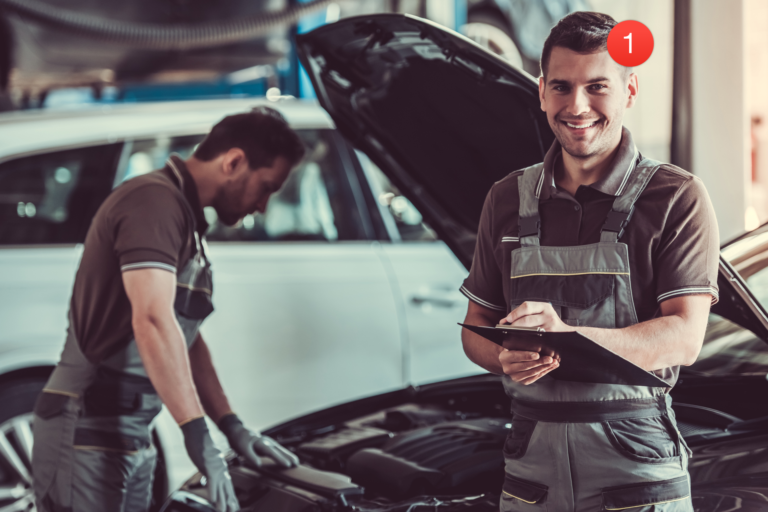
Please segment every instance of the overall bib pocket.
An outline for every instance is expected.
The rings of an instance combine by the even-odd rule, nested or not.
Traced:
[[[600,325],[606,327],[615,327],[614,302],[614,286],[615,276],[611,274],[554,274],[543,273],[534,275],[527,275],[510,278],[510,300],[512,309],[526,301],[545,302],[551,303],[563,321],[567,324],[575,326],[584,325]]]
[[[511,427],[504,444],[503,453],[505,459],[521,459],[525,454],[529,443],[538,421],[517,416],[511,420]]]
[[[663,512],[686,511],[692,510],[688,475],[668,480],[654,482],[633,484],[602,489],[603,510],[607,511],[630,510],[634,512]]]
[[[501,511],[504,512],[515,510],[532,510],[547,511],[546,500],[548,490],[548,486],[524,480],[507,474],[503,485],[501,499]]]
[[[620,454],[633,461],[652,464],[657,463],[664,463],[679,460],[681,454],[677,438],[672,432],[673,426],[667,416],[661,415],[648,418],[638,418],[603,422],[602,424],[609,441]]]
[[[194,237],[197,254],[182,268],[177,277],[177,284],[174,308],[177,313],[189,319],[198,320],[203,320],[214,311],[212,300],[213,286],[211,267],[205,256],[203,242],[195,231]]]
[[[212,313],[214,309],[212,301],[210,288],[203,288],[211,286],[210,279],[201,279],[193,284],[177,283],[177,287],[174,308],[178,313],[188,318],[196,320],[203,320]]]

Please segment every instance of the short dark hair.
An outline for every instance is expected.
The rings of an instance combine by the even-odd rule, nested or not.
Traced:
[[[600,51],[607,50],[607,39],[611,30],[617,23],[615,19],[606,14],[596,12],[578,11],[569,14],[562,18],[551,30],[544,44],[540,63],[542,76],[546,77],[547,69],[553,47],[562,47],[584,55]],[[626,68],[628,75],[632,68]]]
[[[267,107],[257,107],[249,112],[227,116],[214,126],[210,132],[194,151],[194,157],[202,161],[209,161],[232,148],[241,148],[245,154],[250,168],[271,167],[276,157],[285,157],[292,167],[304,157],[305,148],[300,138],[289,126],[286,120],[277,110]]]

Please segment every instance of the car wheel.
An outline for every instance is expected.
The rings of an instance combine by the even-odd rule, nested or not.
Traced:
[[[503,20],[491,13],[483,11],[470,12],[468,16],[468,23],[464,25],[460,28],[460,32],[467,37],[490,51],[508,61],[513,65],[519,68],[523,68],[523,58]]]
[[[0,385],[0,510],[27,511],[36,510],[32,485],[31,466],[32,442],[32,412],[35,401],[47,381],[38,377],[36,378],[21,379]]]

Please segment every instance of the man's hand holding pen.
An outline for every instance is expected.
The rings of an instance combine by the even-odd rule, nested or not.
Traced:
[[[512,380],[527,385],[532,384],[545,375],[559,367],[559,358],[552,354],[544,353],[539,350],[514,350],[505,348],[499,355],[499,360],[505,374],[509,375]],[[502,325],[508,325],[514,327],[539,327],[548,332],[569,332],[577,330],[562,321],[549,302],[529,302],[523,303],[498,322]]]

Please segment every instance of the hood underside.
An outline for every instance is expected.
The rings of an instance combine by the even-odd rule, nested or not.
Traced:
[[[467,268],[471,265],[483,202],[492,185],[512,172],[542,161],[554,138],[545,115],[540,109],[537,83],[533,78],[460,35],[430,22],[407,15],[384,14],[345,19],[298,37],[298,51],[315,87],[320,103],[329,113],[344,136],[373,160],[414,204]],[[722,301],[714,311],[728,316],[768,341],[767,323],[748,288],[723,265],[718,282]]]
[[[513,171],[542,161],[553,139],[546,117],[540,109],[536,81],[469,40],[430,22],[406,15],[373,15],[346,19],[298,37],[298,45],[301,58],[311,77],[321,104],[331,115],[342,134],[372,159],[416,206],[466,266],[470,264],[484,198],[493,184]]]

